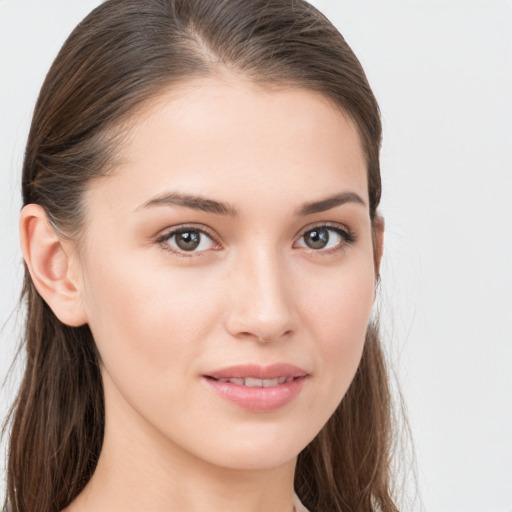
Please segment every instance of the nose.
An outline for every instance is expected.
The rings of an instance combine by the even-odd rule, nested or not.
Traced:
[[[274,251],[260,248],[240,260],[231,274],[229,286],[230,290],[230,305],[226,322],[226,328],[231,335],[241,339],[253,339],[262,343],[277,341],[291,335],[296,328],[297,319],[293,301],[293,294],[291,278],[286,270],[286,262],[279,259]]]

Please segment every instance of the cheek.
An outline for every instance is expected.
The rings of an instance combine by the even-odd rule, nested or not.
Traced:
[[[206,336],[217,316],[215,294],[215,288],[188,272],[174,272],[162,265],[148,266],[147,261],[140,261],[136,258],[102,258],[102,263],[88,270],[88,283],[86,300],[90,326],[103,361],[109,372],[125,369],[129,373],[147,371],[148,367],[155,375],[160,374],[166,380],[179,369],[182,373],[190,370],[190,363],[201,350],[201,342]]]
[[[311,276],[303,285],[302,299],[303,303],[302,308],[309,313],[309,324],[311,329],[318,329],[324,331],[324,336],[318,336],[319,340],[334,340],[339,337],[337,333],[343,338],[358,338],[355,334],[359,332],[365,332],[375,297],[375,279],[373,261],[370,253],[361,251],[361,258],[353,258],[344,265],[330,269],[321,274],[310,274]],[[350,331],[354,333],[354,336],[349,336]]]
[[[317,367],[325,389],[324,398],[333,412],[348,388],[354,376],[360,361],[373,304],[375,286],[373,260],[368,255],[359,259],[355,259],[348,265],[334,270],[331,275],[319,280],[311,280],[305,288],[309,292],[302,297],[306,328],[311,334],[310,338],[314,341],[318,362]]]

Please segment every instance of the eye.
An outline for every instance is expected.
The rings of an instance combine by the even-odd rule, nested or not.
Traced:
[[[217,247],[216,242],[205,232],[197,228],[182,227],[168,232],[157,240],[165,249],[177,253],[200,253]]]
[[[355,237],[350,232],[339,227],[321,225],[308,230],[302,235],[297,244],[300,247],[304,247],[318,251],[332,252],[342,248],[345,244],[355,242]]]

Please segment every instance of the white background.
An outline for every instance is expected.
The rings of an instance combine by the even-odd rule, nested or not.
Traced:
[[[388,345],[405,397],[416,451],[418,483],[426,512],[512,512],[512,2],[508,0],[315,0],[315,4],[337,25],[363,64],[381,107],[384,126],[382,165],[384,188],[382,211],[386,219],[387,233],[381,297]],[[62,42],[77,22],[99,2],[95,0],[0,0],[0,327],[0,380],[5,376],[15,348],[20,319],[14,311],[21,284],[22,268],[18,247],[17,218],[20,205],[19,176],[31,112],[42,80]],[[17,373],[0,392],[0,418],[4,416],[17,384]],[[5,465],[2,450],[0,469]]]

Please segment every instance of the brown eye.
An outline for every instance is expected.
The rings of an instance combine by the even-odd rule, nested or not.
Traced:
[[[187,251],[192,251],[196,249],[200,244],[201,240],[201,236],[199,232],[190,230],[181,232],[175,234],[175,242],[178,247],[182,250]]]
[[[303,247],[320,252],[331,252],[341,248],[355,241],[355,236],[348,231],[337,226],[321,225],[305,231],[297,243],[298,247]]]
[[[326,247],[329,241],[329,230],[326,228],[316,228],[307,232],[303,236],[305,244],[310,248],[315,249],[322,249]]]
[[[198,253],[212,249],[215,245],[215,243],[210,236],[201,230],[190,228],[180,228],[169,233],[160,239],[159,242],[167,246],[171,250],[177,253]]]

